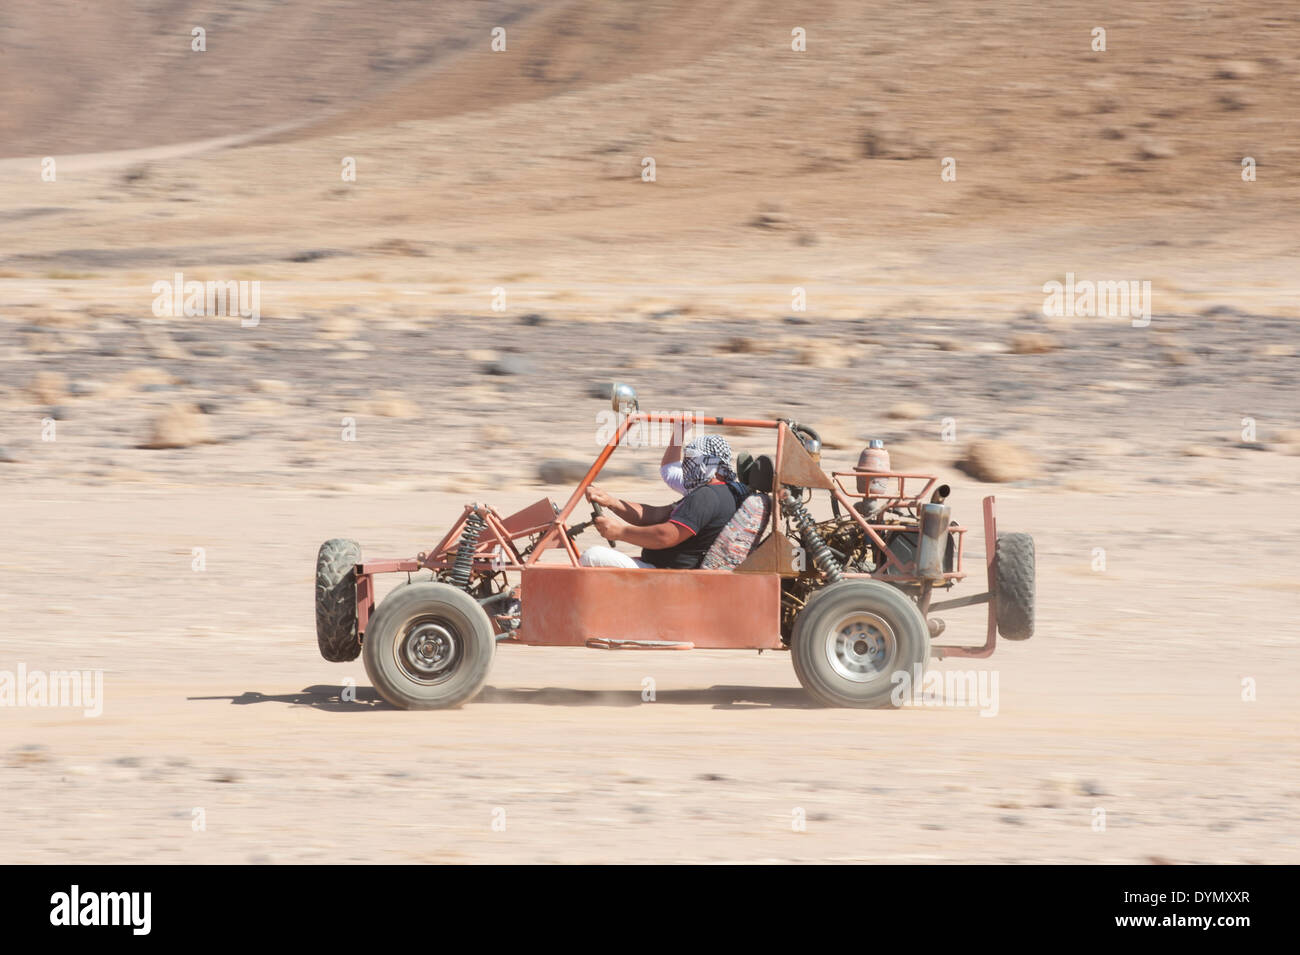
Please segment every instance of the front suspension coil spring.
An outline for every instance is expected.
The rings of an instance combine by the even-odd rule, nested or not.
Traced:
[[[459,589],[468,590],[471,576],[473,561],[480,534],[486,526],[486,522],[476,509],[467,516],[451,571],[450,583]]]
[[[829,547],[817,531],[815,522],[802,502],[785,491],[783,495],[783,508],[787,516],[792,517],[800,529],[801,538],[814,563],[826,576],[831,583],[839,582],[844,575],[840,563],[836,560]]]

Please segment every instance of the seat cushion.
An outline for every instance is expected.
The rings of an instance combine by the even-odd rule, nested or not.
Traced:
[[[733,516],[715,540],[700,565],[702,569],[733,569],[741,564],[761,538],[770,516],[771,501],[767,494],[753,493],[742,502]]]

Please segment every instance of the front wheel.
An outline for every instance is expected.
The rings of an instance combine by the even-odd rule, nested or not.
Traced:
[[[829,706],[867,708],[897,706],[910,696],[907,688],[919,679],[930,654],[929,632],[923,617],[913,602],[895,587],[877,581],[848,580],[828,586],[813,597],[795,619],[791,643],[792,659],[799,682],[818,701]]]
[[[456,707],[475,697],[485,682],[496,648],[495,634],[487,614],[471,596],[450,585],[430,581],[408,584],[393,591],[379,606],[365,633],[362,650],[365,669],[378,694],[391,705],[404,709],[428,709]]]

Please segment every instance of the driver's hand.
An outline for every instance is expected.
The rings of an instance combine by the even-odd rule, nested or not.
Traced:
[[[597,485],[593,484],[588,487],[585,493],[586,498],[589,502],[601,505],[603,507],[611,508],[616,504],[617,500],[614,496]]]
[[[615,541],[619,539],[619,533],[623,525],[621,521],[611,515],[605,514],[594,518],[592,526],[599,534],[603,538],[608,541]]]

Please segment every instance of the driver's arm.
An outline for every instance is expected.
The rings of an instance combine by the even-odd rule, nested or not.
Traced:
[[[668,521],[645,526],[622,525],[611,529],[616,535],[611,540],[621,540],[633,545],[654,550],[659,550],[675,546],[690,537],[694,532],[680,524]]]
[[[627,524],[643,527],[667,522],[673,510],[673,505],[650,505],[631,502],[617,498],[595,485],[590,485],[585,495],[590,502],[602,505]]]

